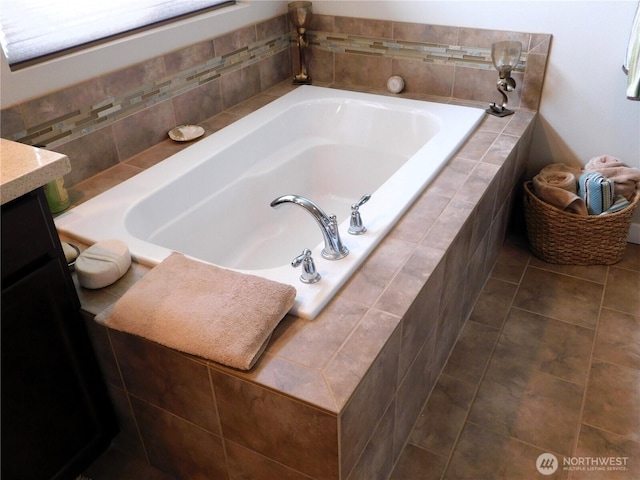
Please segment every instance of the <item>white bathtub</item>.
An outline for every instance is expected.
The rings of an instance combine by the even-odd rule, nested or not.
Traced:
[[[485,112],[479,109],[343,91],[312,86],[303,86],[132,178],[58,217],[55,221],[60,232],[89,244],[108,238],[119,238],[127,243],[135,261],[154,266],[175,250],[205,262],[257,275],[293,285],[298,293],[291,313],[313,319],[374,248],[474,129]],[[285,205],[275,209],[270,207],[271,201],[285,193],[308,197],[328,214],[336,214],[343,243],[351,251],[345,258],[334,261],[325,260],[320,254],[324,244],[320,229],[310,214],[297,205]],[[290,262],[306,248],[311,249],[321,280],[313,285],[300,282],[300,268],[294,269]],[[368,192],[373,197],[359,209],[368,232],[358,236],[348,234],[351,205]]]

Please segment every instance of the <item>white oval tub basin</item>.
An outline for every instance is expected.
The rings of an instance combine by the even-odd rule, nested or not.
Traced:
[[[174,250],[194,259],[293,285],[298,291],[291,313],[313,319],[380,241],[475,128],[485,113],[482,109],[337,90],[304,85],[130,179],[55,218],[58,231],[88,244],[115,237],[127,243],[135,261],[152,266],[163,260]],[[274,199],[288,193],[308,198],[328,214],[336,214],[342,243],[350,250],[345,258],[333,261],[322,258],[323,236],[313,217],[298,205],[286,204],[274,209],[269,205]],[[300,282],[301,267],[293,268],[290,262],[306,248],[311,250],[321,280],[313,285]],[[359,209],[366,232],[358,236],[348,234],[351,205],[369,192],[372,198]]]

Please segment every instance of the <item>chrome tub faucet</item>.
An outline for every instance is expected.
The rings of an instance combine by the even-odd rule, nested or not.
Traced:
[[[286,203],[291,203],[300,206],[313,216],[321,230],[325,245],[322,251],[323,258],[330,260],[337,260],[346,257],[349,252],[346,246],[342,244],[335,215],[328,216],[320,207],[310,200],[304,197],[298,195],[288,194],[279,197],[272,201],[270,206],[274,208]]]

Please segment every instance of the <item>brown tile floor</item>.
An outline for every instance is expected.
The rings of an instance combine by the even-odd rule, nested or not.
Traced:
[[[515,236],[507,241],[438,382],[417,423],[391,477],[396,480],[465,479],[554,479],[619,480],[640,478],[640,245],[629,245],[624,260],[613,266],[561,266],[548,264],[530,255],[523,241]],[[95,480],[128,479],[171,480],[166,476],[123,454],[110,450],[85,473]],[[557,472],[542,476],[535,463],[543,452],[553,454],[558,462]],[[612,470],[596,465],[584,465],[605,459],[623,470]],[[575,465],[564,468],[565,460]]]
[[[467,479],[524,479],[549,478],[622,480],[640,478],[640,245],[629,244],[624,260],[613,266],[561,266],[548,264],[530,255],[523,240],[512,238],[507,241],[463,331],[392,475],[392,480]],[[553,475],[541,475],[535,463],[542,453],[552,453],[560,465]],[[623,465],[627,470],[609,470],[583,465],[603,456]],[[564,461],[581,464],[565,470]]]

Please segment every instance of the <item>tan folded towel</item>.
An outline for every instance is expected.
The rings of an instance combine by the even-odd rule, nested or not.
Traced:
[[[533,189],[535,194],[544,201],[563,210],[581,215],[586,215],[588,214],[584,200],[577,193],[577,180],[575,174],[580,169],[575,169],[562,164],[551,164],[542,169],[533,179]]]
[[[635,193],[636,186],[640,181],[640,170],[626,166],[623,162],[616,158],[608,155],[604,155],[590,159],[585,166],[585,171],[596,171],[614,182],[615,195],[622,195],[628,200],[632,200]]]
[[[112,308],[98,315],[96,321],[108,327],[140,336],[169,347],[232,367],[248,371],[263,352],[274,329],[293,304],[296,292],[294,287],[251,275],[235,272],[189,259],[180,254],[174,253],[155,267],[121,297]]]

